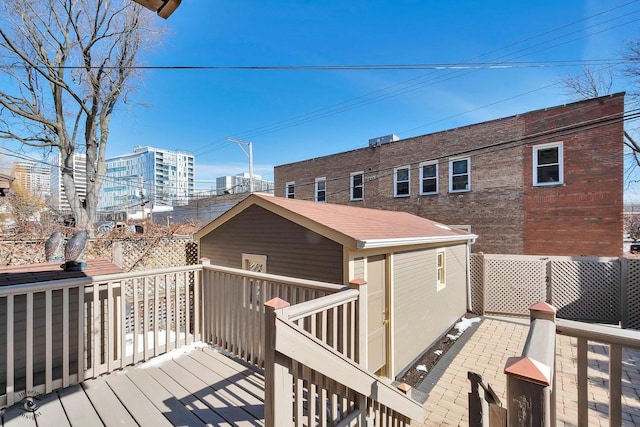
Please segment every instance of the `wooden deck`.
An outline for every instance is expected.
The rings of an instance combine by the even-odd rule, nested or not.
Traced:
[[[189,350],[177,350],[144,363],[94,379],[42,396],[25,397],[21,401],[5,410],[2,416],[2,426],[92,426],[96,425],[117,426],[137,425],[158,427],[169,426],[225,425],[230,426],[264,426],[264,377],[262,373],[222,354],[209,347],[200,347]],[[32,399],[34,411],[24,409]]]

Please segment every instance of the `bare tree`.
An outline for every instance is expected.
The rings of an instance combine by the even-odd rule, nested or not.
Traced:
[[[584,67],[580,74],[570,74],[562,81],[565,91],[565,95],[577,100],[593,98],[610,94],[613,84],[613,75],[611,67],[596,69],[592,67]]]
[[[3,0],[0,13],[0,62],[4,75],[0,89],[0,138],[16,140],[29,146],[50,148],[60,153],[63,187],[78,227],[90,229],[95,218],[98,195],[105,173],[105,152],[109,135],[110,121],[116,105],[132,88],[132,78],[136,70],[136,58],[143,47],[158,41],[157,29],[151,28],[153,16],[129,0]],[[86,153],[86,201],[80,201],[73,177],[73,157],[75,152]]]

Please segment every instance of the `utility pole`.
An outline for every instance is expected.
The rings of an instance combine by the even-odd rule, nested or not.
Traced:
[[[249,172],[250,176],[249,181],[250,193],[253,193],[254,189],[253,166],[253,161],[252,142],[246,142],[228,137],[227,136],[227,141],[236,143],[242,150],[249,159]],[[244,145],[248,145],[248,153],[243,146]]]
[[[146,230],[145,211],[144,188],[144,180],[143,176],[140,176],[140,197],[141,201],[142,219],[143,234],[144,234]]]

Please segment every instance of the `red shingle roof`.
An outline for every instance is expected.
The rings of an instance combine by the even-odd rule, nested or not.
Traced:
[[[390,211],[355,207],[351,206],[315,202],[253,194],[221,217],[217,224],[215,219],[211,224],[199,231],[196,237],[201,237],[220,224],[252,204],[256,204],[297,223],[310,221],[318,227],[313,230],[323,235],[322,230],[337,232],[349,240],[353,240],[354,246],[361,248],[381,246],[391,246],[408,244],[472,240],[477,236],[455,228],[404,212]]]

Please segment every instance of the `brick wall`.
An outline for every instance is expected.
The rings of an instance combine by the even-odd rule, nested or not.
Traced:
[[[618,96],[601,98],[597,101],[577,104],[574,108],[558,108],[530,113],[527,117],[527,134],[538,135],[550,127],[576,127],[565,133],[541,138],[527,146],[524,173],[526,179],[524,203],[525,209],[525,254],[583,255],[590,256],[622,256],[623,214],[623,123],[621,119],[624,108],[624,97]],[[564,154],[564,185],[548,187],[534,187],[532,180],[532,146],[536,143],[544,143],[562,141]]]
[[[617,256],[622,250],[622,213],[621,178],[622,129],[620,124],[591,129],[579,128],[571,135],[563,135],[565,147],[565,185],[561,188],[547,187],[542,191],[532,191],[532,144],[551,142],[545,138],[533,140],[528,136],[585,120],[622,112],[623,96],[619,95],[524,114],[385,144],[279,166],[275,167],[275,195],[285,197],[285,182],[295,181],[295,198],[314,200],[315,178],[326,177],[327,202],[381,209],[400,210],[452,225],[470,225],[472,231],[480,236],[472,249],[477,252],[514,254],[551,253],[561,255],[594,255],[590,252],[574,251],[572,242],[567,240],[580,226],[566,226],[570,222],[582,222],[592,229],[591,235],[598,239],[590,246],[604,250],[600,255]],[[469,156],[471,163],[471,192],[449,193],[449,159]],[[419,195],[419,164],[425,161],[438,161],[438,195]],[[394,197],[394,167],[410,166],[410,197]],[[350,201],[350,173],[364,171],[364,201]],[[562,234],[549,233],[562,222],[568,230]],[[606,194],[610,186],[615,186],[615,194]],[[551,204],[557,205],[553,211],[546,208]],[[617,194],[618,183],[620,188],[620,199]]]

